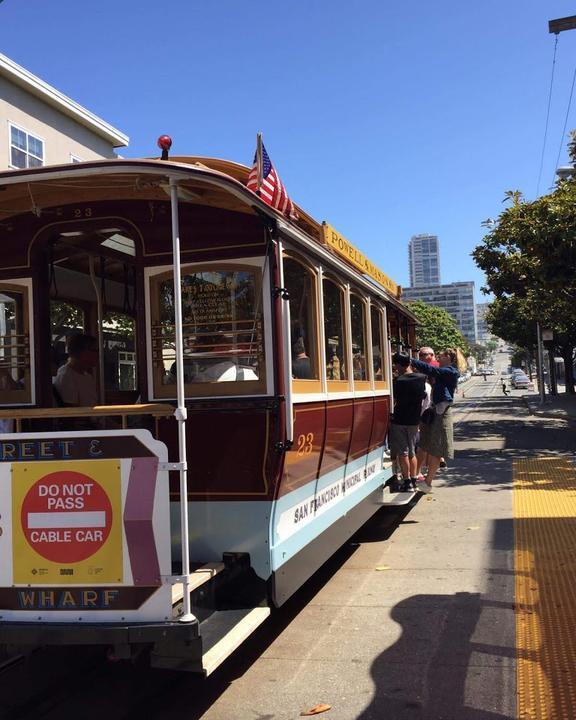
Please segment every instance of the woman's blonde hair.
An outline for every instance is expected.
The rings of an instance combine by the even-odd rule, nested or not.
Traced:
[[[467,362],[462,351],[458,348],[448,348],[443,351],[443,354],[447,355],[450,359],[450,364],[457,368],[459,372],[464,373],[467,369]]]

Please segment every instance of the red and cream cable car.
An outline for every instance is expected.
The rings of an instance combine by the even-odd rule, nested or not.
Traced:
[[[383,487],[391,466],[383,452],[390,411],[390,345],[414,346],[415,319],[400,300],[400,289],[332,228],[316,221],[299,208],[297,220],[287,220],[245,187],[249,169],[229,161],[175,157],[168,160],[108,160],[0,173],[0,617],[0,645],[29,646],[52,644],[98,644],[111,646],[117,658],[149,651],[152,665],[208,673],[315,572],[317,568],[391,496]],[[99,351],[92,375],[100,403],[86,407],[64,402],[54,390],[54,375],[65,362],[69,340],[80,333],[94,337]]]

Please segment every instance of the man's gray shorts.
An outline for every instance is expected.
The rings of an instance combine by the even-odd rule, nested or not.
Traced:
[[[416,453],[416,445],[418,433],[418,425],[402,425],[390,423],[389,439],[390,449],[392,457],[405,456],[413,457]]]

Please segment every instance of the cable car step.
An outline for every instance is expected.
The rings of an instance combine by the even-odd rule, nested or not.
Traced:
[[[191,593],[205,583],[211,580],[226,568],[224,562],[210,562],[196,569],[191,575],[189,587]],[[182,601],[184,594],[184,587],[183,583],[177,583],[172,586],[172,604],[173,606]]]
[[[202,639],[203,652],[202,665],[205,675],[209,675],[245,640],[249,637],[264,620],[269,616],[271,611],[269,607],[250,608],[216,611],[200,625],[200,632]]]
[[[391,492],[388,488],[384,488],[381,504],[385,506],[399,506],[409,504],[415,497],[415,492]]]

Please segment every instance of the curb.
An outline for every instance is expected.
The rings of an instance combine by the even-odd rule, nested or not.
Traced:
[[[526,396],[522,396],[522,400],[528,411],[531,416],[537,416],[547,418],[549,419],[562,420],[566,421],[568,424],[576,426],[576,417],[571,416],[567,414],[565,415],[559,415],[541,410],[535,405],[531,405],[529,401]]]

